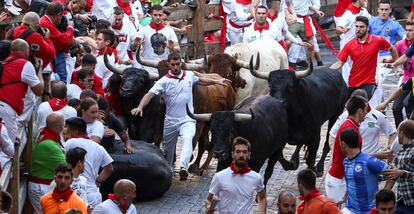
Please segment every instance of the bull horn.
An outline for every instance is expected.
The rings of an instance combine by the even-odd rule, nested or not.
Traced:
[[[252,120],[254,119],[254,115],[252,110],[250,109],[251,114],[250,112],[250,114],[242,113],[235,113],[234,119],[236,122],[240,122],[248,120]]]
[[[139,46],[137,51],[136,54],[136,58],[138,63],[145,66],[156,68],[158,68],[158,62],[153,60],[147,60],[141,59],[140,52],[141,47]]]
[[[260,66],[260,57],[258,56],[260,56],[258,53],[257,57],[257,61],[255,66],[253,66],[253,55],[252,55],[250,60],[249,67],[251,74],[256,77],[262,79],[268,79],[269,75],[269,73],[265,73],[257,72],[256,69],[258,69]]]
[[[306,70],[298,71],[295,72],[295,77],[298,79],[303,78],[312,74],[313,70],[313,63],[311,58],[309,56],[308,61],[309,66]]]
[[[107,50],[105,47],[104,58],[104,63],[107,69],[114,73],[121,75],[123,75],[123,70],[122,70],[118,68],[117,68],[110,63],[109,62],[107,54]]]
[[[197,121],[201,121],[206,122],[210,121],[212,115],[211,113],[195,114],[191,113],[190,109],[189,111],[188,103],[186,106],[186,110],[189,117]]]
[[[150,72],[148,72],[148,75],[149,79],[155,81],[159,79],[160,78],[159,75],[154,74]]]
[[[198,71],[206,69],[204,67],[206,66],[203,64],[199,64],[187,63],[183,63],[182,68],[186,70]]]

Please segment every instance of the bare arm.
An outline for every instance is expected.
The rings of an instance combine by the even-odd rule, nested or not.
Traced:
[[[391,46],[389,50],[391,54],[392,58],[392,62],[394,62],[399,59],[398,53],[397,49],[393,46]]]
[[[384,188],[384,189],[391,190],[392,190],[393,187],[395,183],[395,180],[387,180],[385,185]]]
[[[260,214],[264,214],[266,213],[267,205],[267,200],[265,190],[262,190],[262,191],[258,193],[258,198],[259,208],[259,212]]]
[[[250,7],[250,12],[251,14],[255,14],[256,9],[260,2],[260,0],[253,0]]]
[[[407,22],[410,21],[412,22],[414,18],[414,13],[412,12],[410,12],[409,16],[407,18]]]
[[[409,59],[404,53],[403,55],[396,60],[394,62],[391,67],[396,67],[401,65],[407,62]]]
[[[389,97],[383,102],[379,104],[376,108],[378,111],[382,111],[386,108],[388,104],[403,93],[403,91],[402,87],[400,87],[392,93],[390,97]]]
[[[205,210],[207,214],[214,213],[214,210],[211,209],[211,203],[212,205],[214,195],[213,194],[209,192],[205,201]]]
[[[140,115],[138,116],[142,117],[143,111],[143,110],[148,104],[155,94],[152,92],[148,92],[142,99],[139,104],[138,107],[131,110],[131,114],[134,115]]]
[[[393,133],[395,134],[390,135],[388,140],[387,147],[389,149],[393,143],[397,136],[397,133]]]
[[[336,62],[330,66],[331,69],[336,70],[340,69],[344,64],[345,63],[340,60],[336,60],[338,61]]]
[[[100,183],[104,182],[112,173],[113,172],[113,168],[112,163],[104,167],[103,168],[101,172],[98,176],[96,180],[98,188],[100,185]]]

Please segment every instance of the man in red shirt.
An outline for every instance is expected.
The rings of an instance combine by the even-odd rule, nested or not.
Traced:
[[[352,2],[352,0],[338,0],[338,2],[335,7],[334,14],[333,12],[334,18],[334,20],[336,25],[339,19],[343,14],[348,7]]]
[[[325,181],[325,187],[327,196],[335,202],[338,203],[343,197],[345,193],[346,189],[346,184],[344,178],[344,167],[343,162],[345,157],[341,149],[340,142],[340,136],[343,130],[350,128],[357,130],[358,134],[359,142],[359,146],[362,147],[362,138],[359,132],[359,128],[360,124],[364,119],[368,111],[368,101],[364,98],[360,96],[354,95],[347,101],[346,108],[349,114],[348,118],[345,121],[340,127],[336,136],[333,150],[332,159],[332,164],[326,176]]]
[[[61,23],[64,12],[64,7],[61,3],[57,2],[52,2],[47,6],[45,14],[40,20],[41,27],[48,28],[50,32],[50,38],[55,48],[56,54],[55,59],[53,63],[53,68],[55,73],[59,75],[60,80],[66,83],[67,79],[67,73],[66,69],[65,56],[71,46],[76,46],[76,42],[74,39],[74,31],[73,27],[69,25],[63,32],[56,27]]]
[[[336,70],[342,67],[347,60],[348,56],[353,61],[348,83],[350,93],[357,89],[364,89],[366,92],[370,100],[376,88],[376,75],[378,54],[380,50],[389,50],[393,59],[387,60],[385,58],[384,62],[394,62],[398,57],[397,50],[388,41],[381,37],[375,36],[368,33],[369,19],[363,16],[358,16],[355,23],[356,33],[356,38],[353,39],[346,43],[344,47],[339,54],[338,61],[331,66],[331,68]]]
[[[27,12],[22,19],[22,24],[7,32],[6,39],[11,35],[12,40],[20,37],[26,30],[30,29],[33,32],[23,39],[30,45],[35,44],[39,45],[39,50],[36,56],[43,60],[43,69],[52,61],[55,56],[55,49],[52,42],[49,37],[51,32],[46,28],[43,35],[38,33],[39,27],[39,22],[40,18],[38,14],[34,12]],[[40,28],[40,30],[44,30]]]
[[[29,86],[35,95],[40,96],[43,94],[44,86],[43,78],[42,76],[41,61],[39,60],[35,68],[31,62],[27,60],[29,53],[29,46],[27,42],[21,39],[15,39],[11,44],[11,52],[9,57],[2,62],[3,70],[2,74],[0,78],[0,82],[2,85],[0,88],[0,115],[7,129],[10,138],[14,143],[17,132],[17,119],[23,112],[24,105],[23,101]]]

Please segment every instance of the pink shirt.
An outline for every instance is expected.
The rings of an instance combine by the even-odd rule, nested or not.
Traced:
[[[404,65],[404,70],[403,83],[406,83],[409,79],[410,78],[414,76],[414,57],[411,57],[409,61],[407,61]],[[400,56],[404,55],[409,47],[411,43],[408,42],[407,39],[406,39],[399,41],[395,46],[399,55]]]

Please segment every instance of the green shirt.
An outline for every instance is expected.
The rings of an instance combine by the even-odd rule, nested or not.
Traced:
[[[64,153],[59,143],[55,142],[51,140],[46,140],[41,142],[35,143],[30,163],[30,170],[29,175],[37,178],[46,179],[53,179],[55,174],[55,170],[57,166],[61,163],[65,163],[66,162],[65,158]]]

